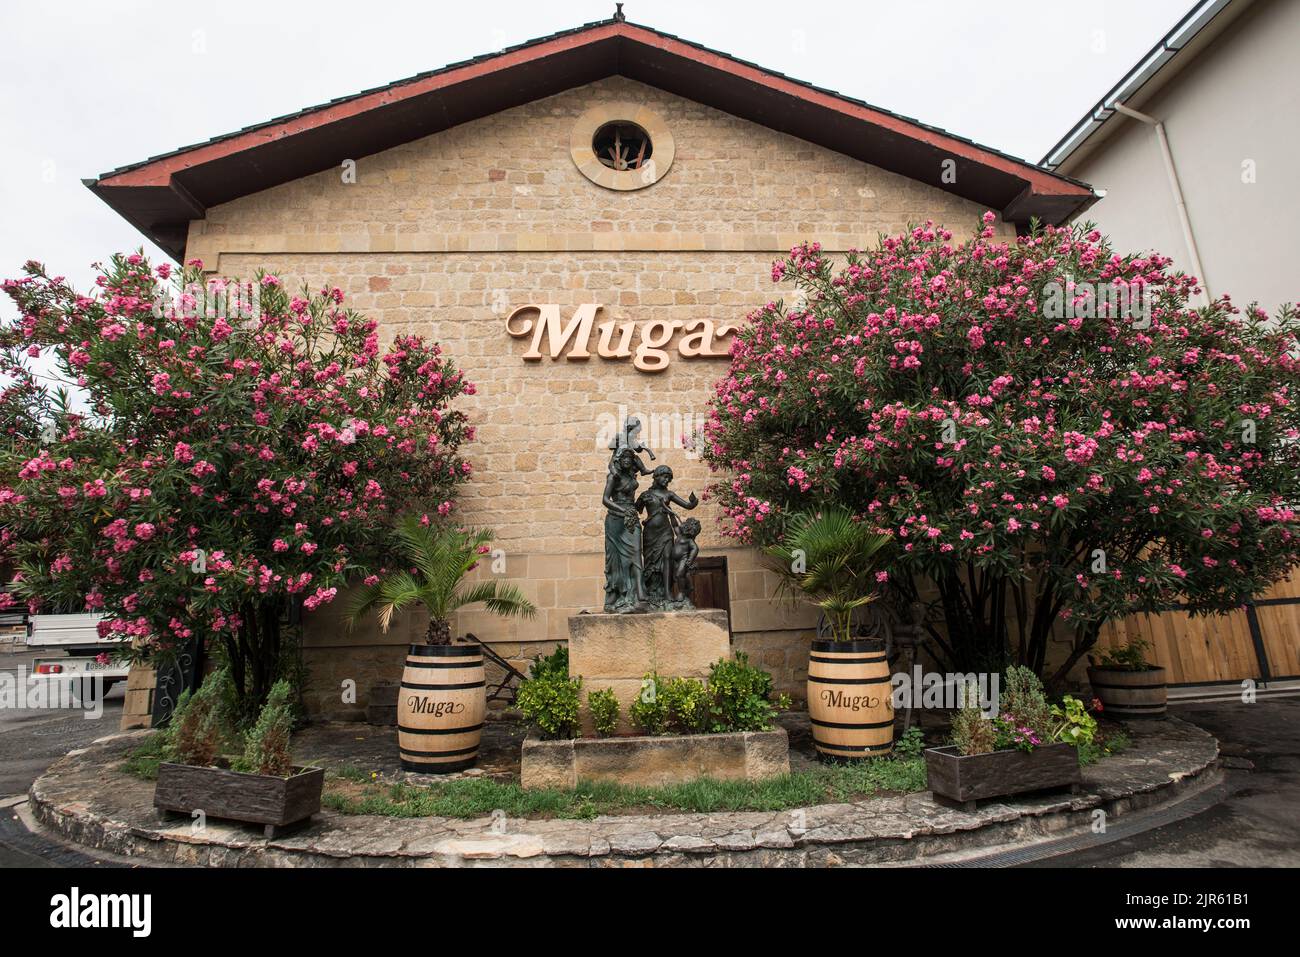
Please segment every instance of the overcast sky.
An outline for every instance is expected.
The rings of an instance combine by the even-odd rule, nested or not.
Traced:
[[[93,275],[90,263],[146,241],[83,186],[81,179],[314,104],[611,15],[615,4],[606,0],[497,0],[487,3],[231,0],[200,4],[146,0],[0,2],[0,276],[16,276],[23,261],[34,257],[84,287]],[[628,18],[1035,161],[1192,6],[1192,0],[887,0],[824,0],[818,3],[697,0],[628,0]],[[12,315],[12,303],[5,297],[0,314]]]

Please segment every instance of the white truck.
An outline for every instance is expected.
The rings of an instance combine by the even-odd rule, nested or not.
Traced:
[[[101,638],[97,626],[104,616],[93,614],[28,615],[26,644],[29,648],[50,653],[39,655],[32,664],[32,674],[48,675],[53,680],[79,680],[98,677],[102,679],[105,694],[114,683],[127,679],[129,663],[114,660],[111,653],[121,645],[119,640]],[[106,656],[106,660],[100,661],[100,655]]]

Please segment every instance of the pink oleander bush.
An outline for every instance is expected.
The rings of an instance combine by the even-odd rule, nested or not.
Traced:
[[[1183,602],[1196,614],[1231,609],[1281,578],[1300,558],[1299,372],[1296,310],[1286,306],[1270,319],[1253,306],[1242,314],[1226,296],[1199,310],[1188,306],[1197,286],[1160,255],[1118,255],[1092,227],[1039,228],[1013,242],[998,241],[988,213],[978,235],[959,245],[945,229],[927,224],[833,265],[815,245],[800,246],[773,268],[773,279],[797,287],[796,305],[773,302],[755,313],[733,346],[731,368],[712,402],[702,450],[717,478],[709,493],[723,508],[725,532],[744,542],[771,545],[794,514],[840,505],[896,541],[898,559],[880,578],[907,600],[937,591],[944,628],[930,628],[935,643],[956,667],[998,670],[1009,660],[1041,674],[1052,629],[1074,642],[1055,682],[1094,644],[1105,620]]]
[[[261,308],[223,317],[221,288],[205,288],[197,261],[176,274],[165,264],[155,269],[139,254],[115,257],[87,295],[30,262],[24,278],[3,282],[21,315],[0,325],[0,374],[14,391],[3,396],[5,443],[0,467],[0,544],[18,571],[15,589],[33,612],[47,608],[103,613],[105,632],[122,639],[133,655],[167,653],[198,636],[225,656],[246,713],[254,714],[278,677],[282,618],[296,604],[309,612],[331,601],[349,580],[375,581],[386,569],[390,528],[399,512],[424,508],[438,520],[452,511],[456,487],[471,473],[458,448],[473,435],[464,415],[449,405],[474,389],[438,347],[405,335],[382,347],[375,323],[344,307],[340,289],[294,295],[273,275],[259,275],[250,287]],[[61,377],[79,386],[89,410],[74,413],[44,392],[45,381],[23,371],[44,351]],[[170,304],[156,300],[158,281],[178,286]]]

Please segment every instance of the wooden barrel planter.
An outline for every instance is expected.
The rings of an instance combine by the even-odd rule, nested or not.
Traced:
[[[430,774],[445,774],[467,769],[476,763],[486,709],[485,677],[482,650],[479,646],[444,646],[410,645],[398,698],[398,736],[401,764],[406,771]]]
[[[822,759],[859,760],[887,755],[892,749],[894,720],[890,671],[882,642],[870,640],[839,642],[818,640],[812,643],[808,666],[807,697],[815,746]]]
[[[1136,718],[1162,718],[1166,716],[1167,704],[1167,686],[1165,669],[1159,667],[1137,671],[1099,666],[1088,667],[1088,677],[1095,694],[1102,703],[1105,715],[1115,718],[1127,719]]]

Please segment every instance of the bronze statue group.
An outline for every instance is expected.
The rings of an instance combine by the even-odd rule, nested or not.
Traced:
[[[700,503],[694,493],[684,500],[669,488],[674,475],[665,464],[650,470],[640,456],[644,454],[654,461],[654,453],[640,442],[641,422],[633,416],[609,445],[612,452],[602,502],[605,508],[605,613],[624,614],[693,609],[690,576],[699,550],[695,540],[702,527],[694,517],[682,521],[671,506],[692,510]],[[638,495],[640,477],[652,476],[652,485]]]

